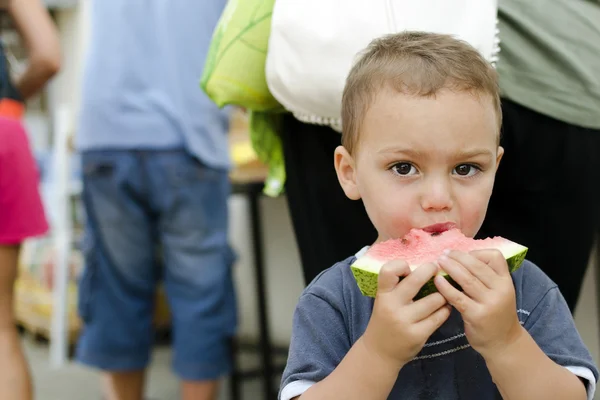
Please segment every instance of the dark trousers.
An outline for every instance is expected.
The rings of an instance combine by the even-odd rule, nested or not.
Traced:
[[[596,231],[600,207],[600,131],[578,127],[551,118],[504,99],[502,145],[505,149],[486,219],[478,237],[498,235],[511,239],[529,247],[528,259],[535,263],[558,284],[571,310],[575,308]],[[333,152],[342,137],[331,129],[302,123],[289,116],[284,121],[282,132],[288,179],[286,185],[287,197],[306,282],[310,282],[318,273],[374,241],[376,233],[360,201],[352,201],[346,198],[337,180],[333,165]]]
[[[346,197],[338,181],[334,167],[334,150],[341,142],[341,135],[332,129],[321,126],[302,123],[288,114],[283,121],[282,135],[286,170],[286,193],[296,240],[298,245],[306,285],[320,272],[354,254],[363,247],[372,243],[376,239],[377,234],[366,213],[362,201],[352,201]]]
[[[493,193],[485,222],[478,237],[500,235],[530,247],[527,258],[539,266],[559,287],[571,310],[575,309],[597,229],[600,207],[600,130],[582,128],[546,116],[503,98],[503,129],[501,143],[506,152],[498,171]]]

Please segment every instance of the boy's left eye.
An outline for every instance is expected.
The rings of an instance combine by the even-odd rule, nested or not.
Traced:
[[[462,176],[469,177],[474,175],[479,172],[480,172],[480,168],[474,165],[470,164],[462,164],[455,167],[454,172],[456,174],[460,176]]]

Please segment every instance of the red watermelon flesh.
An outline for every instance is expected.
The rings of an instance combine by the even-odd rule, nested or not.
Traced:
[[[405,260],[412,270],[423,264],[436,261],[443,253],[447,249],[459,250],[465,252],[482,249],[497,249],[505,256],[511,272],[519,268],[524,260],[528,249],[521,245],[501,237],[497,237],[478,240],[467,237],[458,229],[453,229],[443,232],[431,233],[418,229],[413,229],[401,239],[392,239],[375,244],[359,255],[351,267],[354,276],[363,295],[375,297],[377,288],[377,279],[380,268],[390,260]],[[418,299],[430,293],[437,291],[433,279],[426,283],[417,296]],[[456,283],[447,277],[450,282],[458,287]],[[442,270],[439,275],[446,275]]]

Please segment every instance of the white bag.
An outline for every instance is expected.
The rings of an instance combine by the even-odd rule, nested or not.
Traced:
[[[275,98],[298,119],[304,122],[329,126],[341,132],[341,101],[345,80],[357,56],[373,39],[388,34],[408,30],[414,30],[450,34],[471,44],[491,63],[495,63],[499,47],[497,24],[497,0],[276,0],[272,17],[272,24],[266,64],[266,78],[269,89]]]

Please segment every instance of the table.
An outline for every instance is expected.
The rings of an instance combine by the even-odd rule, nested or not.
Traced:
[[[232,348],[232,354],[234,365],[230,381],[230,395],[232,399],[238,400],[242,399],[241,385],[245,379],[249,379],[259,376],[262,380],[263,389],[265,394],[265,400],[277,400],[277,392],[273,381],[278,372],[283,371],[283,366],[277,366],[273,361],[273,355],[287,353],[287,349],[275,348],[272,343],[269,326],[268,303],[264,256],[263,233],[260,204],[264,183],[258,180],[240,181],[232,180],[232,194],[243,195],[248,199],[253,258],[257,298],[257,302],[259,321],[259,347],[261,363],[261,368],[257,370],[240,371],[237,362],[237,355],[242,348],[235,338]],[[245,348],[252,350],[252,345]]]

